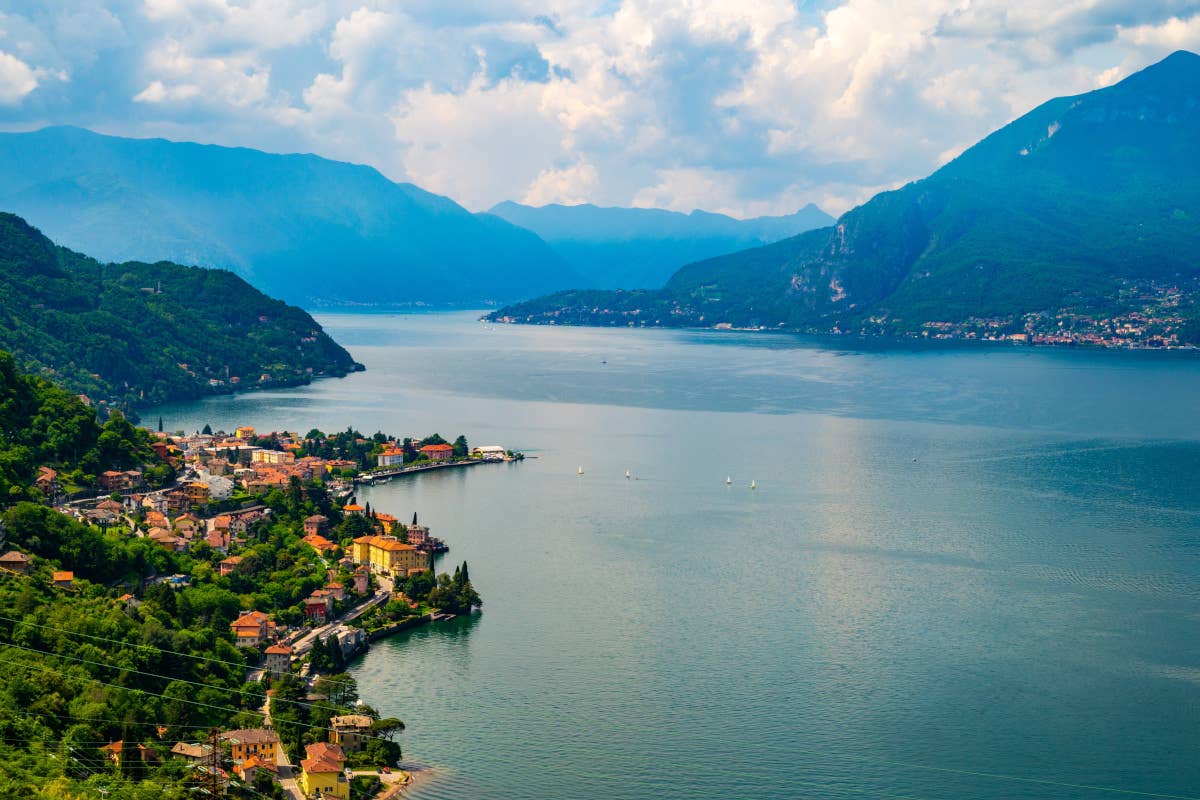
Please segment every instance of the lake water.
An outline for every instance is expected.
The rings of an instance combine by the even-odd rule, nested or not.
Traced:
[[[486,607],[480,616],[424,628],[378,645],[354,667],[364,700],[406,721],[405,758],[436,765],[438,775],[409,796],[466,800],[866,798],[1021,800],[1200,796],[1200,360],[1176,355],[1003,348],[847,347],[772,335],[487,326],[468,315],[323,315],[319,320],[369,371],[292,390],[220,398],[161,410],[168,429],[251,424],[263,429],[346,428],[411,435],[433,432],[523,450],[537,459],[403,479],[359,493],[377,509],[402,516],[415,512],[452,546],[447,565],[466,559]]]

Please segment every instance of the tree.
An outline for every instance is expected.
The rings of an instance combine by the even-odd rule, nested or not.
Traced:
[[[158,417],[157,431],[161,433],[164,429],[163,424],[163,420],[161,416]]]
[[[469,452],[468,442],[465,436],[461,435],[456,438],[452,446],[454,458],[466,458]]]
[[[210,424],[206,423],[203,428],[201,432],[204,435],[212,435],[213,431]]]

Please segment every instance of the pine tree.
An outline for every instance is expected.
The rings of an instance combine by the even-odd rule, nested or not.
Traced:
[[[204,435],[212,435],[213,431],[210,424],[206,423],[201,432]]]
[[[164,429],[163,424],[163,420],[161,416],[159,416],[158,421],[157,430],[161,433]]]

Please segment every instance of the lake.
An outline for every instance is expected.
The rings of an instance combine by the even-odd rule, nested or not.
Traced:
[[[467,800],[870,798],[1016,800],[1200,796],[1200,360],[1186,355],[1004,347],[932,347],[833,342],[764,334],[495,326],[457,314],[319,316],[326,329],[368,367],[366,372],[301,388],[220,398],[148,411],[172,429],[224,428],[381,430],[399,435],[466,434],[473,445],[500,444],[537,458],[405,478],[359,492],[375,509],[403,517],[415,513],[452,547],[443,568],[465,560],[486,607],[481,615],[423,628],[377,645],[352,668],[365,701],[406,721],[405,758],[434,765],[438,775],[407,796]]]

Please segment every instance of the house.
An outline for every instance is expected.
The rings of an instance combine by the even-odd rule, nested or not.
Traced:
[[[234,766],[233,771],[237,775],[246,783],[252,783],[256,774],[260,771],[265,771],[274,775],[277,770],[276,765],[272,759],[262,759],[257,756],[252,756],[243,762]]]
[[[261,760],[275,762],[277,747],[280,740],[276,732],[268,729],[240,729],[220,734],[221,741],[230,743],[231,749],[231,755],[234,763],[242,763],[253,757],[257,757]]]
[[[222,560],[218,565],[220,576],[225,577],[233,573],[238,564],[242,561],[242,556],[232,556]]]
[[[235,430],[235,437],[244,441],[247,441],[256,437],[256,429],[251,426],[238,426]]]
[[[304,611],[306,619],[322,624],[326,622],[330,612],[331,598],[327,596],[320,596],[317,594],[323,590],[318,590],[303,601]]]
[[[336,798],[340,800],[349,800],[350,794],[349,783],[343,772],[345,756],[339,745],[322,742],[306,745],[306,758],[301,761],[300,788],[309,797]]]
[[[419,453],[426,456],[429,460],[437,462],[452,460],[454,453],[453,446],[446,444],[431,444],[420,448]]]
[[[335,602],[339,602],[345,599],[345,588],[343,584],[339,582],[331,582],[326,584],[325,589],[332,597]]]
[[[415,523],[405,527],[406,533],[406,537],[409,543],[419,548],[424,545],[429,541],[429,528]]]
[[[290,670],[292,651],[291,646],[280,644],[274,644],[265,649],[264,665],[267,670],[275,674],[282,675],[287,674]]]
[[[186,511],[189,506],[188,494],[185,490],[180,488],[167,491],[163,495],[168,512],[176,513]]]
[[[290,464],[294,463],[295,459],[295,453],[286,451],[258,450],[252,453],[251,463],[269,464],[273,465]]]
[[[357,504],[348,504],[343,507],[343,512],[346,514],[357,514],[361,515],[365,513],[365,507]]]
[[[58,473],[50,467],[43,466],[38,468],[38,474],[35,480],[35,487],[47,497],[52,497],[58,494],[61,490],[61,486],[58,480]]]
[[[252,611],[243,615],[229,625],[234,634],[239,647],[256,647],[270,638],[274,631],[275,626],[264,612]]]
[[[377,465],[380,467],[399,466],[403,464],[404,460],[404,449],[393,446],[387,446],[377,455]]]
[[[167,510],[167,504],[166,497],[161,493],[143,495],[142,506],[147,509],[158,513],[165,514]]]
[[[200,763],[211,760],[212,754],[212,749],[211,745],[205,744],[193,744],[182,742],[178,742],[172,748],[170,752],[170,756],[195,763]]]
[[[192,482],[185,485],[184,489],[189,504],[194,506],[199,505],[203,505],[209,502],[211,497],[211,493],[208,485],[200,482]]]
[[[470,455],[489,461],[504,461],[507,457],[507,453],[506,449],[500,446],[484,446],[473,448]]]
[[[108,744],[99,748],[105,755],[105,757],[119,767],[122,763],[124,746],[123,745],[123,740],[119,740]]]
[[[143,475],[139,470],[117,471],[109,470],[100,474],[97,479],[97,484],[103,489],[110,492],[123,492],[133,490],[143,485]]]
[[[145,522],[149,527],[170,528],[170,521],[164,512],[152,509],[146,512]]]
[[[369,568],[364,565],[357,567],[354,573],[354,591],[360,596],[368,594],[369,589]]]
[[[126,593],[117,598],[117,602],[123,604],[128,609],[136,608],[142,604],[133,594]]]
[[[31,559],[28,555],[14,550],[11,550],[0,556],[0,569],[13,573],[25,575],[29,573],[31,566]]]
[[[60,588],[70,588],[73,584],[74,576],[72,571],[57,571],[52,574],[53,586]]]
[[[419,552],[414,545],[402,543],[398,538],[391,536],[363,536],[354,540],[353,555],[356,563],[367,565],[373,571],[406,577],[412,570],[423,571],[429,567],[429,558],[426,554]]]
[[[205,542],[215,550],[222,552],[226,552],[230,544],[230,536],[228,531],[216,529],[205,535]]]
[[[329,552],[336,549],[338,545],[319,534],[307,534],[301,540],[322,554]]]
[[[303,523],[305,535],[318,535],[327,527],[329,520],[327,517],[318,514],[306,518]]]
[[[330,729],[329,738],[330,742],[339,746],[346,752],[354,752],[361,749],[370,735],[371,727],[373,722],[372,718],[365,715],[347,715],[332,717],[329,724]]]

